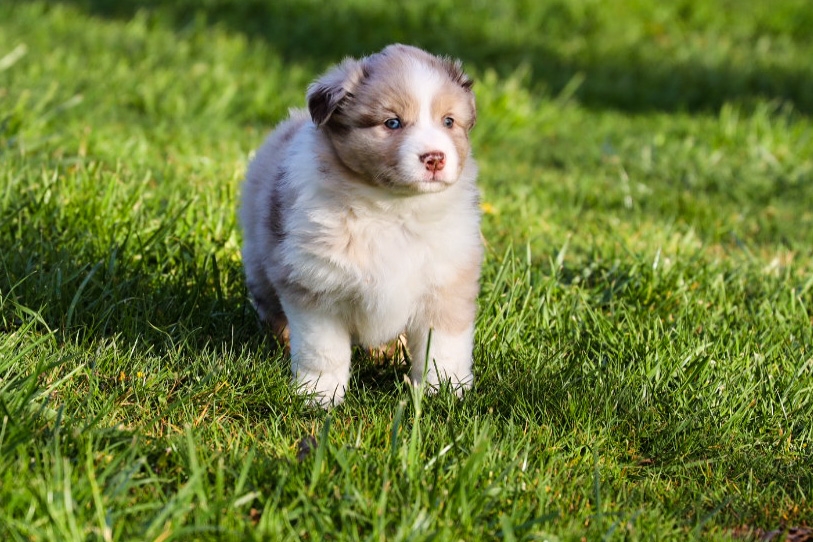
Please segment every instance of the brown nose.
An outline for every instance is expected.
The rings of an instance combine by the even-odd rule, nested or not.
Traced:
[[[424,164],[427,170],[433,172],[441,171],[445,166],[445,154],[440,151],[433,151],[420,155],[420,159]]]

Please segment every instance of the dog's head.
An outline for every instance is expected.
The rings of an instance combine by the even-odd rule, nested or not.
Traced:
[[[309,110],[315,124],[326,133],[337,155],[344,165],[363,177],[366,182],[406,192],[436,192],[454,184],[459,178],[470,152],[468,133],[475,124],[476,115],[472,81],[462,70],[460,62],[435,56],[415,47],[392,44],[381,52],[359,60],[348,59],[329,71],[311,85],[307,94]]]

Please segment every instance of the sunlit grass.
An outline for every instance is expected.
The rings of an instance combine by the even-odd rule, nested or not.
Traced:
[[[624,2],[606,6],[584,1],[492,4],[341,2],[316,10],[314,2],[219,2],[202,3],[29,2],[0,6],[0,535],[13,540],[327,539],[426,540],[644,540],[729,539],[737,534],[813,523],[810,496],[813,492],[813,128],[811,124],[809,11],[803,1],[762,4]],[[477,80],[478,124],[472,137],[480,165],[487,252],[477,326],[476,385],[461,402],[448,392],[425,398],[403,383],[407,368],[358,356],[346,404],[328,414],[309,408],[290,386],[288,363],[261,331],[245,294],[235,210],[246,162],[269,128],[302,100],[307,81],[344,55],[368,52],[396,38],[463,57]],[[338,30],[315,32],[328,19]]]

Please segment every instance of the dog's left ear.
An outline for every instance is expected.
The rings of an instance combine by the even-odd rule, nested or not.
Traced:
[[[339,106],[343,100],[352,94],[366,75],[363,62],[355,59],[348,58],[338,65],[331,69],[309,86],[307,93],[308,108],[314,123],[318,126],[324,125]]]
[[[474,82],[463,70],[462,64],[460,60],[453,59],[446,57],[442,59],[445,70],[453,81],[467,91],[471,91],[474,84]]]

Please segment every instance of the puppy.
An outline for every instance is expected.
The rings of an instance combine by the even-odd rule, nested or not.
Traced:
[[[363,59],[346,59],[310,85],[307,92],[308,112],[296,110],[271,133],[250,164],[243,190],[240,218],[244,234],[243,256],[248,288],[261,318],[268,322],[279,340],[289,344],[294,380],[325,408],[342,402],[349,382],[352,342],[375,347],[405,333],[412,363],[411,378],[417,384],[425,380],[432,388],[447,380],[459,393],[472,385],[472,354],[476,301],[483,250],[479,230],[479,194],[475,184],[477,168],[470,149],[469,135],[476,118],[472,81],[462,70],[460,62],[438,57],[414,47],[396,44]]]

